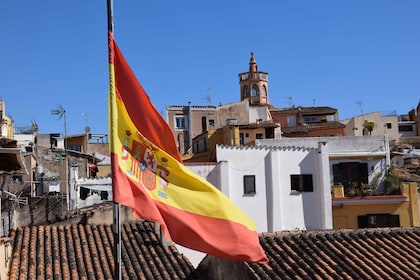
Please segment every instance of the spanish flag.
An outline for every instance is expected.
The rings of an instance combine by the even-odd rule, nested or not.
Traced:
[[[113,201],[132,208],[134,216],[159,223],[168,239],[180,245],[219,257],[239,261],[267,263],[267,258],[260,245],[254,222],[248,217],[218,189],[183,165],[177,148],[172,130],[154,106],[124,58],[115,41],[111,30],[109,36],[109,64],[110,76],[109,99],[109,122],[112,166],[113,194]]]

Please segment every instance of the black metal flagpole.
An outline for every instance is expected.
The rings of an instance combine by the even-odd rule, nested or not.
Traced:
[[[113,225],[114,247],[113,251],[114,255],[114,280],[118,280],[122,279],[121,274],[121,241],[120,226],[121,222],[120,215],[120,204],[113,200]],[[114,30],[113,15],[113,0],[107,0],[108,27],[108,32],[111,32],[113,34]],[[109,46],[109,53],[111,50],[111,46]],[[111,126],[111,134],[113,129]],[[111,137],[112,139],[112,134]]]

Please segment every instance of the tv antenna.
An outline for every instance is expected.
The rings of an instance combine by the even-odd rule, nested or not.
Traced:
[[[59,108],[51,110],[51,114],[53,115],[57,115],[58,117],[58,119],[60,119],[64,116],[65,116],[66,111],[61,104],[58,104],[57,107]]]
[[[205,99],[208,105],[212,104],[211,103],[211,92],[212,88],[210,87],[208,87],[206,88],[207,94],[203,99]]]
[[[90,127],[88,125],[88,114],[86,112],[82,112],[81,115],[85,117],[85,129],[84,129],[86,133],[89,133],[90,131]]]
[[[63,118],[64,116],[64,153],[67,154],[67,150],[66,152],[67,146],[67,130],[66,125],[67,127],[66,120],[66,111],[63,106],[60,105],[62,104],[58,104],[57,107],[59,108],[51,110],[51,114],[53,115],[57,115],[59,119]],[[66,189],[66,193],[67,199],[66,197],[67,205],[67,215],[69,215],[70,207],[70,202],[69,197],[70,199],[69,189],[70,191],[69,182],[69,176],[67,172],[66,177],[67,175]]]
[[[34,118],[31,122],[32,122],[31,129],[32,133],[38,132],[39,128],[38,124],[36,122]]]
[[[289,109],[290,108],[294,107],[293,103],[292,98],[291,96],[287,97],[283,97],[286,98],[289,100],[287,103],[289,105]]]
[[[363,102],[360,100],[356,102],[360,107],[361,113],[362,116],[363,114]]]
[[[57,107],[59,108],[51,110],[51,114],[53,115],[57,115],[58,117],[58,119],[60,119],[64,117],[64,145],[66,149],[66,138],[67,134],[66,127],[66,111],[63,106],[60,105],[62,104],[58,104]]]

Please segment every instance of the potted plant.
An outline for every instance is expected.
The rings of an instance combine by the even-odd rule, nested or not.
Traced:
[[[375,126],[374,122],[365,120],[364,125],[363,123],[363,127],[369,132],[369,135],[371,135],[373,130]]]
[[[349,197],[353,197],[356,196],[357,192],[357,182],[350,182],[349,186],[347,188],[347,194]]]
[[[386,176],[385,176],[383,184],[384,184],[384,190],[385,194],[391,195],[394,194],[401,194],[400,186],[400,179],[398,175],[394,173],[392,168],[391,167]]]

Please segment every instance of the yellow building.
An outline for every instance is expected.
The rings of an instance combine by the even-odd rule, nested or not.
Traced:
[[[256,139],[274,139],[276,132],[279,128],[279,125],[274,123],[271,121],[261,121],[261,122],[245,124],[228,124],[220,128],[206,131],[194,138],[192,144],[192,154],[183,157],[183,161],[198,162],[215,161],[214,153],[216,145],[239,146],[254,145]]]
[[[333,207],[332,211],[333,219],[333,229],[351,229],[373,227],[408,227],[419,226],[419,215],[417,189],[417,183],[403,183],[401,187],[401,195],[385,195],[354,197],[344,197],[344,192],[338,187],[333,187]]]

